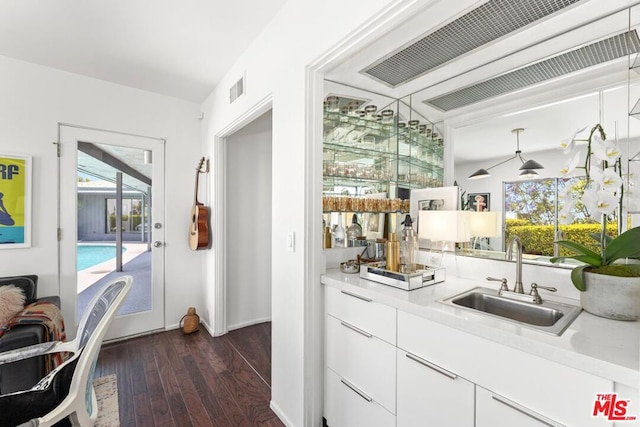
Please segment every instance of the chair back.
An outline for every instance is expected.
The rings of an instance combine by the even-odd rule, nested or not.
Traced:
[[[93,376],[99,352],[105,335],[118,310],[132,287],[133,277],[126,275],[117,278],[105,285],[94,297],[83,314],[75,341],[76,353],[81,353],[74,371],[68,395],[58,407],[48,415],[58,418],[56,412],[65,412],[70,415],[73,425],[93,425],[97,416],[97,404],[95,394],[93,390]]]
[[[122,276],[107,284],[92,300],[88,306],[88,310],[83,313],[76,338],[78,347],[83,353],[78,363],[71,385],[70,394],[77,393],[85,396],[85,402],[87,409],[87,413],[91,415],[97,407],[92,383],[98,355],[100,351],[103,339],[117,311],[124,301],[132,286],[133,278],[129,276]]]

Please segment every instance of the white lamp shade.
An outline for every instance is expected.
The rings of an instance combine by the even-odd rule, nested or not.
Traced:
[[[432,210],[420,210],[418,218],[418,237],[421,239],[428,239],[434,241],[468,242],[471,237],[470,228],[470,211]]]
[[[474,237],[498,237],[498,212],[482,212],[472,211],[470,219],[470,234]]]

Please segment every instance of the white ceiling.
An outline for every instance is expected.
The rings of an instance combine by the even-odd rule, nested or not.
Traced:
[[[30,0],[1,0],[0,5],[0,55],[6,56],[74,73],[196,102],[202,102],[242,53],[276,14],[286,0],[192,0],[186,1],[164,0],[58,0],[52,1]]]

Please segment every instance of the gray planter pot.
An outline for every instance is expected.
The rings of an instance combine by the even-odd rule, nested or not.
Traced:
[[[631,321],[640,319],[640,278],[636,277],[620,277],[586,272],[582,272],[586,290],[580,293],[581,304],[584,310],[595,315],[616,320],[624,320]]]

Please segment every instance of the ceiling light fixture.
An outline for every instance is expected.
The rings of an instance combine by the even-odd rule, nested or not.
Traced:
[[[519,175],[520,178],[536,178],[540,175],[534,170],[530,169],[525,169],[527,170],[523,170]]]
[[[469,176],[468,179],[478,179],[485,178],[490,176],[489,170],[517,158],[522,162],[520,177],[525,178],[533,178],[538,176],[537,169],[543,169],[544,167],[539,163],[533,160],[526,160],[521,155],[521,151],[519,147],[519,134],[524,131],[524,128],[516,128],[511,131],[516,134],[517,144],[517,149],[513,156],[486,169],[482,168],[478,170]]]

